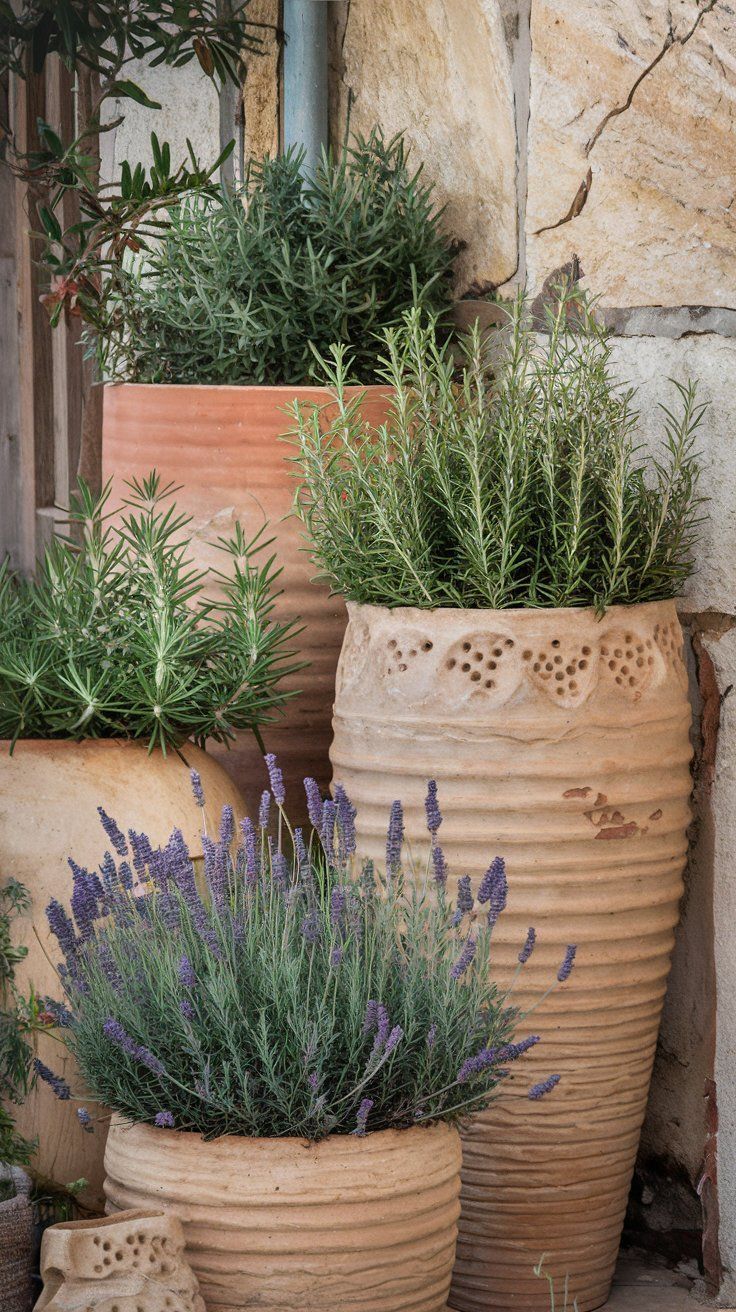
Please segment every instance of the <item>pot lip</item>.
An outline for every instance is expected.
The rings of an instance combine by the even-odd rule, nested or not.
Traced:
[[[54,1223],[53,1230],[55,1234],[68,1232],[75,1233],[95,1230],[99,1228],[109,1228],[118,1224],[128,1225],[135,1221],[171,1219],[170,1215],[158,1208],[131,1208],[100,1217],[87,1217],[71,1221]]]
[[[386,1129],[369,1132],[362,1136],[351,1134],[332,1134],[319,1141],[312,1141],[298,1136],[266,1137],[226,1135],[205,1142],[201,1132],[160,1128],[144,1122],[131,1122],[120,1113],[114,1112],[110,1122],[110,1131],[122,1134],[138,1131],[144,1133],[146,1137],[154,1136],[161,1146],[174,1147],[178,1144],[199,1145],[204,1148],[211,1145],[218,1148],[251,1145],[261,1154],[267,1152],[277,1155],[295,1152],[300,1149],[326,1154],[330,1153],[359,1152],[368,1146],[406,1140],[416,1141],[418,1137],[430,1135],[458,1136],[459,1132],[455,1124],[445,1121],[436,1121],[426,1125],[415,1125],[400,1129]]]
[[[170,382],[150,383],[127,381],[105,381],[103,385],[105,391],[125,389],[185,391],[245,394],[292,397],[296,395],[333,397],[335,391],[327,384],[282,384],[178,383]],[[390,396],[393,389],[386,383],[357,383],[346,386],[347,393],[362,392]]]
[[[447,606],[436,607],[398,606],[393,607],[374,603],[363,603],[346,598],[346,604],[350,617],[365,613],[427,622],[428,619],[450,617],[472,622],[474,617],[494,617],[499,624],[519,622],[533,623],[548,620],[562,621],[569,617],[599,623],[613,616],[627,616],[635,614],[658,613],[668,609],[677,614],[676,605],[678,598],[666,598],[657,600],[610,605],[600,616],[594,607],[522,607],[498,609],[480,607],[466,608]]]
[[[153,759],[159,759],[163,756],[162,749],[157,746],[152,753],[148,753],[148,744],[146,740],[119,736],[102,738],[86,737],[78,739],[73,738],[19,737],[15,743],[15,751],[23,745],[38,751],[75,748],[82,749],[108,750],[115,748],[142,750]],[[195,744],[187,741],[179,746],[182,752],[204,753],[204,749],[200,748]],[[5,755],[12,759],[7,748],[11,740],[0,738],[0,756]],[[180,758],[175,748],[167,748],[166,760],[169,756]]]

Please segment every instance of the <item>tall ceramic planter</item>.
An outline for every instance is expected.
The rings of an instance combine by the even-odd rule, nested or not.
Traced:
[[[335,672],[346,621],[344,601],[311,582],[316,570],[307,553],[301,527],[291,513],[296,484],[291,463],[295,450],[280,437],[295,425],[285,408],[296,399],[327,405],[330,395],[322,388],[145,384],[118,384],[105,387],[103,431],[103,477],[114,477],[116,493],[123,492],[123,480],[155,469],[178,486],[177,507],[192,516],[198,567],[222,569],[223,556],[216,546],[218,539],[231,534],[234,520],[240,520],[251,535],[268,519],[276,561],[282,570],[274,615],[281,620],[298,618],[304,627],[297,641],[300,658],[310,663],[283,685],[300,691],[277,721],[262,730],[267,747],[278,754],[289,790],[294,817],[303,803],[302,779],[313,774],[325,788],[329,779],[328,755]],[[237,745],[219,755],[253,808],[264,786],[263,763],[253,734],[239,734]],[[371,425],[379,424],[388,412],[387,389],[371,385],[365,389],[364,412]]]
[[[190,792],[189,766],[196,767],[203,778],[210,828],[216,826],[222,804],[230,802],[240,813],[244,808],[234,783],[208,754],[187,744],[180,756],[175,752],[149,754],[144,744],[118,740],[19,740],[11,757],[7,743],[0,742],[0,872],[25,884],[32,897],[32,916],[19,920],[19,931],[29,953],[18,969],[17,980],[21,990],[32,984],[37,994],[63,997],[55,969],[60,952],[48,929],[44,910],[53,896],[67,904],[72,884],[67,857],[96,870],[108,843],[96,810],[100,804],[124,827],[147,832],[156,843],[165,842],[174,827],[180,827],[195,854],[198,849],[201,817]],[[91,1135],[80,1131],[73,1102],[59,1102],[42,1081],[22,1108],[17,1109],[18,1128],[26,1136],[40,1140],[33,1169],[62,1185],[85,1176],[89,1183],[83,1199],[93,1206],[101,1197],[105,1123]],[[39,1057],[76,1086],[71,1060],[60,1043],[41,1034],[38,1041]]]
[[[253,1139],[231,1136],[205,1143],[199,1135],[128,1124],[114,1118],[105,1157],[108,1210],[142,1206],[174,1211],[183,1223],[188,1261],[198,1279],[208,1312],[226,1312],[257,1307],[262,1312],[441,1312],[445,1309],[455,1249],[459,1203],[460,1142],[457,1132],[446,1124],[370,1134],[333,1136],[316,1144],[297,1139]]]
[[[335,778],[345,785],[357,809],[359,847],[364,853],[381,859],[388,807],[395,797],[405,801],[407,837],[420,854],[426,841],[422,801],[428,777],[438,779],[444,820],[439,837],[455,872],[480,874],[496,853],[507,858],[510,906],[494,931],[496,970],[508,981],[529,925],[537,928],[537,946],[515,993],[519,1004],[531,1003],[553,979],[568,942],[579,946],[572,979],[534,1014],[533,1028],[544,1036],[492,1110],[474,1119],[465,1136],[461,1225],[450,1306],[463,1310],[548,1309],[543,1285],[531,1272],[543,1252],[560,1282],[567,1271],[582,1312],[605,1302],[614,1265],[645,1106],[680,900],[689,813],[690,712],[679,622],[672,602],[612,608],[599,620],[592,610],[394,610],[352,604],[337,680],[332,757]],[[547,1100],[534,1104],[525,1095],[531,1081],[560,1071],[562,1083]]]
[[[33,1211],[29,1198],[31,1180],[24,1172],[16,1168],[11,1170],[0,1163],[0,1183],[9,1177],[13,1180],[15,1191],[12,1197],[0,1202],[0,1309],[4,1312],[30,1312],[32,1287],[31,1277],[33,1250]]]

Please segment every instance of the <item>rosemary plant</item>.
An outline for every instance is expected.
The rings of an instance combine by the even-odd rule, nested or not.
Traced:
[[[287,695],[277,687],[281,676],[296,669],[289,646],[295,628],[272,619],[277,574],[272,557],[258,563],[256,557],[270,545],[260,532],[249,542],[238,524],[232,538],[219,542],[229,567],[218,575],[224,596],[216,605],[203,595],[204,575],[193,568],[189,552],[188,518],[168,502],[174,490],[153,473],[143,480],[130,482],[125,512],[110,526],[106,509],[110,486],[98,498],[81,482],[69,515],[77,540],[53,540],[33,581],[12,576],[6,563],[0,567],[0,737],[15,741],[19,738],[127,737],[148,739],[150,748],[175,746],[186,740],[228,742],[238,729],[252,728],[271,717]]]
[[[441,821],[434,784],[428,789],[427,816],[432,835],[431,858],[422,871],[402,863],[403,816],[399,802],[392,806],[383,875],[355,861],[355,811],[341,787],[324,802],[313,779],[305,782],[314,832],[308,842],[287,821],[281,772],[273,757],[267,757],[272,789],[263,794],[257,826],[245,819],[233,858],[234,815],[225,807],[218,836],[204,835],[205,878],[199,883],[180,831],[156,852],[140,833],[123,834],[107,815],[101,815],[114,856],[106,852],[98,875],[73,865],[72,918],[57,901],[48,906],[48,920],[65,957],[60,971],[68,996],[58,1014],[90,1095],[137,1122],[216,1135],[321,1137],[454,1119],[487,1105],[511,1066],[539,1041],[537,1035],[514,1036],[523,1019],[510,997],[490,981],[492,930],[507,901],[504,862],[495,859],[474,894],[467,876],[460,879],[455,903],[448,897],[446,863],[436,835]],[[49,1071],[39,1072],[63,1099],[71,1095],[65,1082]],[[530,1087],[536,1100],[554,1088],[560,1076],[553,1075]],[[570,947],[557,975],[562,983],[569,976],[576,951]],[[532,930],[519,954],[520,969],[535,947]],[[204,807],[200,780],[194,775],[195,798]],[[89,1110],[79,1108],[80,1122],[91,1129]]]
[[[399,328],[386,331],[379,377],[396,392],[387,424],[366,431],[358,399],[349,400],[344,389],[352,369],[345,347],[335,346],[323,372],[337,399],[335,418],[327,426],[315,407],[295,406],[301,486],[295,499],[326,581],[336,590],[359,602],[424,607],[598,607],[672,597],[690,574],[700,506],[695,436],[705,408],[697,404],[695,385],[676,386],[681,404],[677,412],[664,408],[663,454],[645,463],[636,444],[635,392],[616,383],[610,361],[611,348],[589,302],[568,286],[546,310],[545,333],[538,333],[521,298],[509,312],[508,336],[493,374],[479,332],[470,333],[459,370],[449,345],[442,345],[435,320],[412,309]]]
[[[303,154],[296,151],[250,163],[242,194],[213,196],[200,188],[170,210],[168,228],[138,257],[112,272],[106,322],[96,324],[102,371],[110,378],[145,382],[256,384],[304,384],[313,380],[320,367],[313,348],[324,353],[333,342],[350,343],[353,374],[362,381],[373,381],[377,360],[376,333],[399,322],[403,311],[415,301],[430,309],[443,309],[449,297],[448,279],[455,247],[442,233],[430,186],[409,169],[402,137],[386,140],[378,129],[366,140],[359,138],[336,158],[326,156],[312,178],[303,176]]]

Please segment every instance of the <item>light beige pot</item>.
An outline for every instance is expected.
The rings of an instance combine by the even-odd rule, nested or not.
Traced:
[[[437,778],[444,821],[439,835],[454,874],[481,874],[497,853],[507,860],[510,902],[494,933],[494,972],[508,981],[530,925],[537,930],[538,944],[514,994],[527,1005],[553,981],[568,942],[579,945],[574,974],[523,1026],[543,1035],[491,1111],[474,1119],[464,1138],[463,1208],[450,1306],[465,1311],[549,1308],[544,1285],[531,1272],[543,1252],[560,1285],[567,1271],[582,1312],[605,1303],[614,1265],[647,1095],[680,898],[689,818],[691,718],[679,623],[672,602],[611,608],[600,621],[591,610],[431,611],[352,605],[338,673],[332,765],[356,806],[359,850],[382,861],[388,810],[394,797],[406,803],[406,833],[418,857],[427,852],[423,802],[427,778]],[[563,1081],[547,1099],[536,1104],[525,1097],[530,1083],[559,1071]]]
[[[206,1312],[195,1278],[184,1256],[184,1239],[181,1224],[174,1216],[134,1208],[109,1218],[59,1223],[46,1230],[42,1242],[40,1270],[44,1286],[34,1312],[109,1312],[113,1308],[123,1312]]]
[[[125,828],[147,832],[155,844],[165,842],[174,827],[180,826],[195,855],[202,850],[199,837],[201,814],[192,799],[188,767],[196,767],[203,779],[210,827],[216,826],[221,807],[226,801],[242,812],[240,794],[224,771],[208,754],[187,744],[180,757],[174,752],[149,754],[143,744],[117,740],[54,741],[20,740],[10,756],[7,743],[0,742],[0,876],[16,878],[27,887],[33,899],[31,915],[18,923],[18,937],[29,949],[17,972],[19,987],[61,1000],[63,996],[55,967],[61,955],[49,931],[44,910],[52,897],[68,905],[73,883],[67,859],[70,855],[80,864],[96,870],[109,843],[96,812],[99,804]],[[20,1132],[40,1141],[33,1165],[36,1171],[61,1185],[84,1177],[90,1182],[82,1198],[92,1206],[101,1199],[105,1122],[89,1135],[78,1126],[74,1102],[59,1102],[48,1086],[40,1082],[23,1107],[15,1110]],[[41,1034],[37,1045],[39,1057],[77,1090],[79,1083],[70,1058],[59,1041]]]
[[[205,1143],[199,1135],[124,1123],[113,1119],[105,1156],[107,1209],[146,1206],[174,1211],[184,1225],[187,1258],[198,1278],[208,1312],[253,1308],[268,1312],[441,1312],[445,1308],[455,1251],[461,1153],[457,1130],[446,1125],[379,1132],[362,1137],[336,1135],[316,1144],[297,1139],[251,1139],[231,1136]]]

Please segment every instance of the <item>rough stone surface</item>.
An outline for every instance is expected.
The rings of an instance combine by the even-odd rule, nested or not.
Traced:
[[[733,434],[736,421],[736,342],[713,335],[672,340],[654,337],[614,339],[614,362],[621,378],[639,386],[638,406],[641,412],[641,436],[646,448],[655,449],[663,433],[662,416],[657,403],[673,404],[678,398],[668,379],[684,381],[691,377],[700,381],[700,398],[711,403],[699,434],[702,453],[701,491],[708,499],[697,557],[698,570],[685,588],[685,609],[697,611],[713,610],[730,613],[736,610],[736,465]]]
[[[424,162],[427,177],[435,183],[438,202],[447,204],[447,228],[467,245],[457,264],[457,286],[462,292],[472,284],[499,285],[511,277],[517,265],[516,206],[515,202],[516,142],[510,56],[505,34],[504,15],[497,0],[453,0],[451,7],[439,0],[417,5],[411,0],[354,0],[342,9],[333,58],[338,80],[333,99],[333,139],[343,138],[349,99],[351,128],[365,133],[377,122],[388,132],[405,130],[416,164]]]
[[[172,170],[188,159],[187,138],[191,140],[195,154],[203,165],[210,166],[220,153],[219,107],[216,88],[194,60],[179,70],[161,66],[153,68],[134,60],[126,68],[125,76],[139,85],[152,99],[161,103],[161,110],[148,110],[128,99],[112,100],[107,103],[105,119],[109,122],[124,114],[124,122],[101,137],[101,171],[104,179],[113,180],[118,177],[122,160],[149,162],[151,158],[150,135],[154,131],[161,142],[168,141],[170,145]]]
[[[243,91],[244,158],[278,153],[279,146],[280,88],[279,70],[280,47],[276,29],[279,21],[279,0],[251,0],[249,15],[251,22],[265,24],[259,33],[262,44],[259,51],[250,53],[245,58],[246,74]]]
[[[736,28],[731,7],[721,0],[677,0],[671,5],[651,0],[536,0],[532,8],[531,114],[529,133],[529,179],[526,224],[529,280],[537,291],[549,274],[578,254],[588,284],[609,305],[736,305],[736,157],[731,133],[736,93]]]

